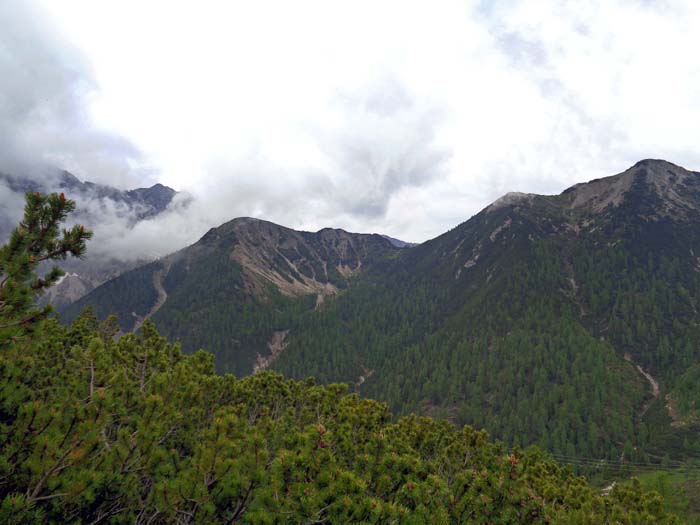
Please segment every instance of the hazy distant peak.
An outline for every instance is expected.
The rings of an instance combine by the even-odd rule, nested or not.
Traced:
[[[417,243],[413,243],[394,238],[387,235],[381,234],[381,238],[382,237],[390,242],[394,247],[401,248],[408,248],[413,247],[417,245]]]
[[[59,183],[62,185],[79,185],[84,183],[74,175],[67,171],[61,170],[59,174]]]

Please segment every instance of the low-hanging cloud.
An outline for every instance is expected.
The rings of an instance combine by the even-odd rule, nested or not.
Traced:
[[[212,227],[238,216],[254,216],[307,231],[329,226],[355,231],[380,232],[410,241],[423,241],[461,222],[507,191],[555,193],[574,183],[620,171],[644,157],[662,157],[697,170],[700,160],[695,143],[699,119],[700,62],[686,50],[699,47],[700,9],[691,1],[657,4],[634,0],[597,0],[585,4],[513,0],[491,2],[447,0],[443,3],[359,0],[341,14],[330,3],[302,0],[293,4],[269,0],[256,4],[203,2],[195,8],[167,2],[106,1],[98,10],[88,0],[79,0],[103,53],[90,55],[111,84],[101,105],[147,154],[142,154],[126,139],[99,129],[90,121],[89,98],[100,91],[87,59],[52,28],[49,15],[25,1],[0,4],[0,21],[11,30],[0,33],[0,75],[13,81],[0,85],[0,133],[11,138],[0,144],[0,171],[31,162],[70,170],[81,178],[123,187],[143,186],[137,167],[151,163],[162,171],[145,174],[185,191],[161,214],[140,221],[136,210],[87,198],[96,236],[90,246],[91,257],[133,259],[163,255],[193,242]],[[152,20],[160,20],[167,10],[158,42],[152,42]],[[114,29],[133,21],[127,41]],[[192,30],[193,38],[182,40],[182,29]],[[285,14],[271,20],[270,9]]]
[[[434,181],[443,175],[448,152],[435,144],[435,131],[441,119],[439,108],[417,102],[396,79],[384,78],[368,84],[362,93],[336,94],[329,108],[335,122],[333,126],[307,126],[303,131],[318,151],[314,161],[291,168],[275,166],[273,161],[255,151],[233,158],[220,157],[207,164],[207,175],[197,194],[177,194],[166,210],[142,220],[144,209],[107,197],[89,189],[69,196],[77,201],[77,211],[72,220],[83,223],[95,232],[88,251],[91,261],[105,263],[113,260],[136,261],[160,257],[193,243],[210,228],[239,216],[255,216],[293,227],[316,229],[327,226],[337,226],[340,217],[360,224],[383,218],[394,195],[406,188],[417,188]],[[16,192],[11,198],[14,203],[21,202],[21,195]],[[53,187],[48,181],[43,188],[47,191]]]
[[[115,236],[113,225],[97,227],[96,236],[110,236],[110,250],[116,252],[165,254],[194,242],[210,228],[237,217],[250,216],[267,219],[290,227],[313,229],[350,223],[367,225],[384,217],[393,197],[406,188],[418,188],[442,177],[449,152],[435,143],[435,132],[441,118],[439,109],[414,100],[395,79],[382,79],[368,85],[363,93],[339,94],[332,100],[334,126],[308,126],[302,130],[317,150],[315,161],[292,167],[280,167],[256,149],[235,158],[219,157],[211,161],[197,193],[182,200],[178,197],[165,212],[149,220],[139,222],[127,232]]]
[[[238,216],[256,216],[299,228],[315,229],[326,226],[367,225],[384,217],[392,198],[404,189],[424,186],[444,175],[444,165],[450,153],[434,141],[442,117],[439,107],[416,98],[396,76],[381,72],[351,90],[331,92],[321,112],[286,132],[290,135],[302,136],[310,152],[309,157],[285,164],[269,151],[265,138],[234,154],[211,154],[203,164],[200,179],[175,198],[169,207],[159,215],[140,220],[140,210],[89,191],[69,196],[78,202],[78,212],[72,219],[84,223],[96,232],[89,248],[89,259],[97,261],[120,260],[133,261],[165,255],[197,240],[206,230]],[[88,108],[89,96],[99,88],[87,59],[52,27],[47,16],[34,3],[11,0],[0,7],[0,75],[4,80],[0,92],[0,134],[8,138],[0,144],[0,172],[41,181],[46,191],[56,187],[58,169],[64,169],[85,180],[121,187],[137,187],[143,174],[134,167],[143,161],[142,155],[129,140],[98,128],[91,120]],[[2,201],[8,204],[2,218],[8,226],[21,215],[22,192],[13,192],[0,181]]]
[[[39,178],[60,168],[67,169],[81,177],[122,187],[135,184],[142,173],[134,168],[140,158],[139,150],[125,138],[96,127],[88,116],[87,100],[96,87],[90,65],[80,51],[71,46],[54,28],[46,15],[31,2],[20,0],[4,0],[0,6],[0,122],[0,172]]]

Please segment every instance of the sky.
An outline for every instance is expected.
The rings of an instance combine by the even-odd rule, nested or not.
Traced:
[[[0,171],[41,177],[47,166],[65,169],[84,179],[128,189],[160,182],[191,195],[190,206],[177,205],[160,217],[129,229],[107,220],[101,232],[118,250],[161,255],[195,241],[210,228],[238,216],[255,216],[297,229],[343,228],[350,231],[383,233],[412,242],[425,241],[463,222],[507,191],[557,194],[572,184],[620,172],[644,158],[662,158],[700,172],[700,3],[693,1],[594,0],[582,2],[518,0],[464,1],[270,1],[0,0]]]

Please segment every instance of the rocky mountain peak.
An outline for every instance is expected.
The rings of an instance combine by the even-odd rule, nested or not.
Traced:
[[[667,161],[654,159],[647,159],[639,162],[624,172],[611,176],[576,185],[568,189],[562,195],[568,196],[568,206],[573,209],[587,209],[594,212],[601,212],[611,206],[616,208],[624,202],[636,199],[643,199],[647,204],[646,208],[653,204],[652,209],[644,210],[658,216],[673,215],[681,217],[691,211],[700,209],[700,173],[692,172]]]
[[[700,214],[700,173],[691,171],[667,161],[656,159],[646,159],[638,162],[622,173],[574,185],[557,196],[547,196],[516,192],[510,192],[495,201],[484,210],[488,213],[508,207],[530,207],[536,202],[567,212],[577,212],[597,214],[617,209],[624,205],[628,209],[650,219],[665,217],[676,219],[683,219],[695,214]]]
[[[272,284],[284,295],[295,296],[315,293],[321,296],[337,293],[339,288],[346,286],[347,278],[358,273],[375,259],[396,249],[392,244],[380,235],[351,233],[341,229],[325,228],[315,232],[298,231],[264,220],[248,217],[239,217],[207,232],[198,243],[192,247],[192,253],[198,253],[201,249],[223,251],[233,261],[241,266],[248,290],[255,295],[265,295],[265,285]]]
[[[488,206],[486,210],[492,212],[505,207],[531,203],[537,195],[529,193],[515,192],[508,192]]]

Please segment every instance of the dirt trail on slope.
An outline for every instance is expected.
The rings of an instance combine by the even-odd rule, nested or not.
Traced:
[[[162,269],[153,273],[153,280],[152,278],[153,285],[157,292],[158,297],[155,303],[145,316],[138,317],[134,325],[133,332],[135,332],[142,326],[145,321],[153,316],[163,305],[167,301],[168,296],[163,286],[163,279],[168,269]]]
[[[359,391],[360,386],[375,373],[373,369],[368,369],[364,367],[361,367],[363,371],[362,375],[359,376],[357,381],[354,383],[357,391]]]
[[[616,485],[617,482],[613,481],[611,484],[605,487],[601,490],[601,495],[604,496],[609,496],[612,491]]]
[[[266,369],[284,350],[288,344],[287,337],[290,331],[288,330],[274,331],[270,339],[267,344],[270,354],[266,358],[258,354],[253,369],[254,374]]]
[[[643,405],[638,416],[640,421],[650,407],[660,394],[660,389],[658,381],[648,372],[643,369],[640,365],[634,363],[631,354],[625,352],[624,359],[634,365],[637,370],[650,384],[652,391],[652,398]]]

